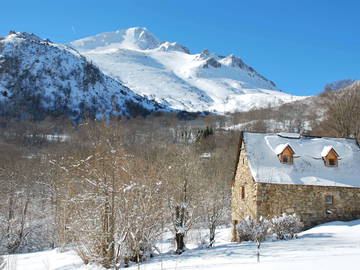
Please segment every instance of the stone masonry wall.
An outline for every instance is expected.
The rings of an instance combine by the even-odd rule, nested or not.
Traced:
[[[351,220],[360,218],[360,189],[356,188],[325,186],[315,186],[303,185],[281,184],[256,183],[257,189],[257,217],[262,216],[269,217],[278,216],[284,213],[292,214],[296,213],[304,223],[305,227],[310,227],[322,223],[335,220]],[[325,196],[330,196],[333,201],[332,205],[327,204],[325,200]]]
[[[240,154],[239,163],[237,164],[237,168],[235,178],[232,187],[232,220],[237,221],[243,219],[247,216],[255,217],[257,210],[257,199],[256,197],[257,193],[256,184],[251,174],[246,155],[244,148],[242,147]],[[244,198],[242,198],[242,186],[244,189]]]

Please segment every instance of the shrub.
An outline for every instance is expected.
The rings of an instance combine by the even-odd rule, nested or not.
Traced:
[[[240,221],[238,225],[237,224],[237,229],[239,240],[240,241],[253,241],[259,243],[265,240],[269,233],[270,223],[267,219],[262,217],[257,221],[247,216],[244,220]]]
[[[303,223],[300,220],[295,214],[291,215],[288,215],[284,213],[281,216],[272,218],[271,221],[271,230],[276,236],[276,238],[282,240],[286,239],[290,239],[295,238],[297,233],[301,231],[303,227]]]
[[[0,270],[3,269],[5,269],[5,263],[3,257],[0,256]]]

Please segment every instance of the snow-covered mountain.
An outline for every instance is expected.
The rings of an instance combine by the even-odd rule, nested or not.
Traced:
[[[41,119],[48,115],[66,115],[76,119],[84,117],[108,117],[112,115],[121,115],[132,116],[140,114],[145,114],[150,111],[160,110],[166,108],[157,103],[149,100],[135,93],[115,79],[106,75],[93,64],[75,50],[65,45],[61,45],[40,38],[33,34],[18,32],[11,32],[10,34],[0,39],[0,114],[21,117],[29,117],[37,119]]]
[[[284,102],[290,102],[302,98],[279,91],[273,82],[265,78],[233,54],[226,57],[205,50],[198,54],[191,54],[189,49],[179,43],[166,41],[162,42],[145,28],[134,27],[126,30],[104,33],[71,42],[70,46],[76,49],[97,65],[108,75],[123,82],[127,86],[139,94],[150,97],[161,103],[180,110],[195,111],[210,111],[225,112],[237,110],[248,110],[255,107],[265,107],[269,105],[277,105]]]

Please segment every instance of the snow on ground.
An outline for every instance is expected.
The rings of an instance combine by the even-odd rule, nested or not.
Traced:
[[[172,269],[183,270],[187,269],[208,270],[218,269],[227,270],[241,269],[245,270],[280,269],[302,270],[321,269],[333,270],[346,269],[358,269],[360,254],[360,219],[349,222],[331,222],[310,229],[300,234],[298,239],[283,241],[268,240],[262,244],[260,262],[257,261],[255,244],[250,242],[236,243],[229,242],[231,228],[220,229],[217,235],[217,242],[214,248],[191,248],[179,256],[168,253],[154,258],[140,265],[140,269],[147,270]],[[30,270],[102,270],[100,266],[96,265],[84,266],[74,252],[59,253],[55,250],[10,256],[6,259],[12,265],[7,269]],[[139,268],[135,265],[126,269],[134,270]],[[164,247],[169,248],[168,241],[164,241]],[[192,242],[196,243],[195,236]]]

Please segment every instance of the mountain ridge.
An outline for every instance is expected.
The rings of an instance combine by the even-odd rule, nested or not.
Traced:
[[[0,38],[0,91],[1,115],[12,115],[21,118],[25,115],[35,118],[43,118],[47,115],[65,115],[77,120],[86,117],[99,118],[104,117],[145,115],[154,111],[180,111],[225,113],[235,111],[245,111],[255,108],[274,106],[304,98],[290,95],[280,91],[275,84],[258,73],[241,59],[233,54],[226,57],[206,50],[193,55],[188,48],[177,42],[161,41],[145,28],[136,27],[101,34],[76,41],[69,44],[59,44],[30,33],[13,31],[7,36]]]
[[[69,44],[98,66],[107,74],[121,81],[140,95],[149,96],[159,102],[178,110],[197,111],[207,111],[224,113],[229,111],[246,110],[289,102],[303,98],[281,92],[272,81],[259,74],[255,69],[245,63],[241,58],[231,54],[227,57],[205,50],[197,54],[191,54],[189,49],[185,46],[176,42],[161,41],[145,28],[135,27],[129,29],[103,33],[71,42]]]
[[[170,109],[135,93],[118,81],[106,75],[95,65],[89,61],[77,51],[66,45],[54,43],[47,39],[43,39],[33,34],[22,32],[11,32],[6,36],[0,39],[0,93],[1,112],[4,116],[9,115],[21,118],[25,115],[32,118],[40,119],[50,115],[64,115],[76,119],[87,117],[96,118],[116,116],[134,116],[138,114],[144,114],[154,111]]]

